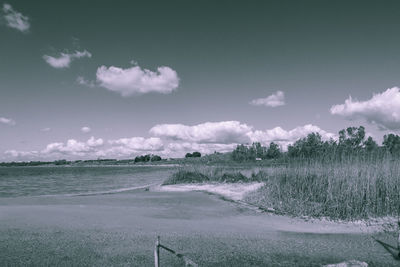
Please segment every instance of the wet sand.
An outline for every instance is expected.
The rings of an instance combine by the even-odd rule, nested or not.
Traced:
[[[259,213],[232,202],[223,201],[216,196],[198,192],[163,192],[134,191],[115,194],[80,196],[59,196],[4,198],[0,199],[0,266],[30,265],[34,266],[153,266],[153,253],[154,243],[157,235],[161,235],[161,243],[185,254],[201,266],[319,266],[353,259],[367,262],[371,266],[398,266],[399,262],[372,237],[376,238],[390,245],[395,245],[395,239],[390,234],[369,233],[364,229],[353,226],[339,225],[328,223],[313,223],[287,217],[264,213]],[[161,252],[161,266],[182,266],[181,260],[165,252]]]

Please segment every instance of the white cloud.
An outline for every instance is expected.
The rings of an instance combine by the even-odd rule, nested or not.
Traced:
[[[163,142],[158,138],[153,137],[149,138],[137,137],[127,138],[123,138],[106,142],[101,138],[96,138],[92,136],[86,141],[79,141],[74,139],[70,139],[65,142],[56,142],[48,144],[45,148],[39,151],[25,151],[9,150],[4,153],[6,157],[21,160],[44,159],[51,160],[63,158],[64,159],[91,159],[101,157],[124,158],[130,158],[138,155],[152,153],[156,153],[161,155],[165,155]]]
[[[87,80],[83,77],[82,76],[78,76],[76,80],[77,83],[81,85],[87,86],[88,87],[93,88],[95,87],[95,83],[92,81]]]
[[[89,133],[91,130],[91,128],[87,126],[85,126],[81,128],[81,131],[84,133]]]
[[[99,138],[100,139],[95,139],[93,136],[85,142],[81,142],[74,139],[70,139],[65,143],[60,142],[52,143],[48,144],[45,149],[43,149],[40,153],[45,155],[50,154],[58,153],[61,154],[79,156],[83,156],[88,153],[93,152],[95,152],[97,147],[102,146],[104,143],[103,139]]]
[[[177,157],[182,156],[189,152],[192,152],[197,151],[204,155],[206,154],[210,154],[216,151],[221,153],[233,151],[236,147],[238,145],[234,143],[230,144],[214,144],[210,143],[204,144],[185,142],[181,143],[170,143],[163,152],[166,155],[170,157]]]
[[[95,139],[92,135],[92,137],[88,139],[86,143],[89,147],[93,148],[94,147],[98,147],[103,145],[104,143],[103,139],[101,138]]]
[[[46,132],[47,132],[51,130],[51,128],[47,127],[45,128],[43,128],[39,131]]]
[[[277,92],[265,98],[261,98],[255,99],[250,102],[251,105],[260,106],[276,107],[285,105],[285,99],[284,92],[280,91],[277,91]]]
[[[156,72],[151,71],[146,69],[142,69],[138,66],[133,66],[126,69],[112,66],[110,67],[102,66],[97,69],[96,77],[99,85],[111,91],[119,93],[124,97],[136,94],[142,94],[152,92],[164,93],[165,94],[170,93],[179,86],[179,78],[176,71],[166,66],[158,67]]]
[[[135,137],[129,138],[122,138],[108,141],[109,147],[105,149],[99,150],[95,153],[96,156],[101,157],[121,158],[132,157],[136,155],[151,154],[155,153],[161,155],[165,156],[164,149],[164,145],[161,139],[152,137],[151,138]]]
[[[297,127],[291,130],[285,130],[280,127],[277,127],[263,131],[257,130],[250,133],[249,135],[253,143],[254,142],[259,142],[263,144],[267,144],[271,142],[277,143],[281,145],[284,150],[288,145],[293,143],[299,139],[305,137],[309,134],[315,132],[319,133],[323,140],[336,139],[336,135],[332,133],[327,132],[323,130],[317,126],[310,124],[306,125]]]
[[[350,97],[346,99],[344,104],[341,104],[332,106],[330,110],[331,114],[343,116],[347,119],[351,120],[363,118],[368,122],[377,125],[382,130],[396,130],[400,129],[400,89],[397,87],[392,87],[381,93],[374,94],[371,99],[364,101],[360,101],[354,100]]]
[[[132,152],[137,151],[159,151],[163,149],[164,147],[162,140],[159,138],[152,137],[147,139],[142,137],[133,137],[131,138],[123,138],[115,140],[110,140],[109,142],[110,144],[119,146],[124,147],[132,151]]]
[[[212,146],[204,146],[200,148],[204,150],[214,150],[218,151],[223,150],[221,145],[242,144],[249,144],[255,142],[259,142],[265,145],[274,142],[281,144],[284,148],[295,141],[308,135],[309,133],[316,132],[320,133],[323,139],[327,140],[331,138],[336,138],[336,135],[325,131],[317,126],[309,124],[297,127],[291,130],[285,130],[280,127],[276,127],[272,129],[262,130],[254,130],[252,127],[237,121],[224,121],[220,122],[209,122],[192,126],[188,126],[180,124],[167,124],[157,125],[150,129],[150,134],[163,138],[175,140],[183,142],[187,146],[194,146],[195,143],[199,149],[201,144],[213,144],[218,145],[220,149],[213,148]],[[178,143],[174,146],[182,146],[182,143]]]
[[[12,150],[8,150],[4,152],[5,155],[9,157],[16,158],[29,158],[31,159],[36,157],[40,154],[39,153],[38,151],[20,151]]]
[[[26,32],[28,31],[30,27],[29,18],[14,10],[10,4],[4,3],[3,6],[3,15],[6,21],[8,27],[16,29],[22,32]]]
[[[68,68],[73,60],[85,57],[91,58],[91,53],[85,50],[81,52],[79,51],[75,51],[75,53],[69,53],[71,54],[65,53],[60,53],[62,54],[58,57],[54,57],[46,55],[43,56],[43,59],[51,66],[55,68]]]
[[[13,119],[2,117],[0,117],[0,123],[1,123],[13,126],[14,125],[16,125],[16,123]]]
[[[157,125],[150,129],[150,133],[155,136],[169,138],[169,139],[200,143],[220,143],[224,144],[231,143],[247,143],[251,141],[246,134],[251,131],[251,127],[236,121],[223,121],[221,122],[208,122],[192,126],[188,126],[181,124],[165,124]]]

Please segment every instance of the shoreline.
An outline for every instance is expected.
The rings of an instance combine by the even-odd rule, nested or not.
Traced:
[[[157,185],[147,190],[141,189],[112,194],[77,196],[57,196],[40,198],[28,197],[0,199],[0,242],[0,258],[6,258],[10,266],[14,262],[68,266],[75,265],[104,266],[135,264],[142,266],[151,266],[153,261],[154,239],[160,234],[162,243],[185,254],[201,266],[244,266],[250,257],[256,266],[308,266],[318,266],[355,259],[375,266],[379,263],[388,266],[397,266],[398,262],[390,258],[379,244],[373,241],[374,237],[389,244],[393,243],[393,238],[383,233],[376,234],[354,225],[325,222],[313,222],[302,219],[268,213],[256,212],[243,207],[236,201],[228,201],[214,193],[155,191]],[[180,263],[176,259],[162,256],[163,266],[176,266]]]
[[[162,185],[150,186],[149,190],[153,192],[202,192],[208,194],[214,195],[223,200],[234,203],[240,206],[254,211],[260,213],[269,213],[274,215],[288,218],[297,224],[302,225],[294,232],[308,232],[313,233],[312,229],[308,229],[304,223],[310,223],[314,225],[318,225],[321,229],[314,229],[317,232],[324,232],[323,229],[328,230],[329,227],[337,233],[375,233],[389,231],[394,231],[398,230],[396,218],[392,216],[376,217],[372,217],[367,219],[347,220],[336,220],[326,217],[294,216],[278,212],[273,208],[266,208],[244,201],[246,195],[257,190],[266,184],[261,182],[241,183],[222,183],[214,182],[212,183],[186,183],[170,185]]]

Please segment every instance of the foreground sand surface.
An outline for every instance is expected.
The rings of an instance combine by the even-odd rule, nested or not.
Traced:
[[[216,196],[198,192],[152,192],[140,190],[115,194],[80,196],[61,196],[6,198],[0,199],[0,258],[1,266],[145,266],[153,266],[153,253],[154,243],[157,235],[161,235],[161,243],[183,253],[202,266],[318,266],[355,259],[366,262],[371,266],[398,266],[399,262],[374,238],[392,246],[396,245],[394,234],[374,233],[362,227],[319,222],[307,222],[297,219],[265,213],[259,213],[235,203],[224,201]],[[182,262],[166,252],[161,252],[161,266],[181,266]]]

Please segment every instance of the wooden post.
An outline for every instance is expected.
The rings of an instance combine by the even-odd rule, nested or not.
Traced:
[[[154,257],[155,263],[154,261],[155,267],[160,267],[159,249],[160,242],[160,238],[158,235],[157,238],[154,251]]]
[[[397,242],[398,256],[400,259],[400,220],[398,220],[398,237]]]

